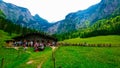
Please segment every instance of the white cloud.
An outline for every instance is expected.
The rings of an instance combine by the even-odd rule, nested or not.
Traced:
[[[24,7],[29,9],[32,14],[32,15],[37,14],[38,14],[43,18],[49,21],[49,22],[56,21],[63,19],[64,19],[65,15],[66,15],[71,12],[76,12],[76,11],[85,9],[92,5],[97,3],[101,1],[102,0],[3,0],[6,2],[12,3],[16,5]]]

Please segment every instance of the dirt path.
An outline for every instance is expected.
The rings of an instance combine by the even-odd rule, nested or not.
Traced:
[[[26,63],[27,64],[31,64],[35,61],[31,60]]]
[[[44,61],[42,61],[37,67],[37,68],[41,68]]]
[[[43,61],[41,61],[41,63],[36,67],[38,68],[42,68],[42,64],[45,62],[46,58],[45,57]],[[59,47],[51,46],[53,52],[56,48],[57,48]]]
[[[51,48],[53,49],[47,52],[46,52],[44,54],[41,55],[37,55],[36,53],[31,53],[32,52],[26,51],[27,53],[30,53],[32,56],[34,56],[34,54],[37,55],[36,57],[31,57],[28,62],[26,62],[27,65],[30,65],[30,64],[37,64],[37,67],[36,68],[42,68],[43,63],[45,63],[45,61],[47,61],[48,59],[52,57],[52,52],[55,51],[59,47],[51,46]],[[40,58],[40,60],[38,60]],[[34,59],[34,58],[36,58]],[[42,59],[41,58],[42,58]]]
[[[51,46],[52,50],[53,51],[59,47]]]

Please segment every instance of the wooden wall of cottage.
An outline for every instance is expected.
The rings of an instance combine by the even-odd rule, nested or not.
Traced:
[[[20,36],[13,38],[12,42],[11,40],[9,40],[6,42],[7,46],[9,46],[14,45],[17,41],[17,43],[24,42],[24,41],[27,42],[32,42],[30,41],[35,42],[43,42],[45,44],[56,42],[56,40],[52,37],[43,35],[35,34],[29,34],[31,35]]]
[[[55,40],[51,38],[46,36],[34,35],[31,35],[27,36],[20,38],[14,41],[24,41],[25,40],[29,42],[30,41],[37,41],[46,43],[49,42],[55,42]]]

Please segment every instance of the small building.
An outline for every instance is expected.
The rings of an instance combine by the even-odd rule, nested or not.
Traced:
[[[55,37],[48,35],[47,35],[40,33],[30,33],[28,34],[19,36],[12,38],[17,41],[24,40],[33,41],[37,40],[35,41],[39,40],[38,41],[44,40],[42,41],[55,41],[56,43],[57,39]]]
[[[32,42],[38,41],[36,42],[40,41],[38,42],[44,42],[45,44],[55,42],[57,42],[57,39],[55,37],[48,35],[40,33],[30,33],[28,34],[17,36],[13,38],[11,39],[13,39],[12,42],[15,43],[19,43],[20,44],[21,42],[28,41],[26,42],[34,41]],[[11,42],[11,40],[9,42],[9,40],[5,42],[9,44],[8,42],[12,43]],[[14,41],[13,42],[13,40],[14,40]]]

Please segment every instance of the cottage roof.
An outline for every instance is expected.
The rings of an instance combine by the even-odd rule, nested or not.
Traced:
[[[39,36],[46,39],[50,39],[56,41],[58,40],[54,37],[50,35],[39,33],[28,33],[28,34],[17,36],[12,39],[17,40],[19,40],[25,38],[29,36],[34,36],[32,35],[36,36]]]

